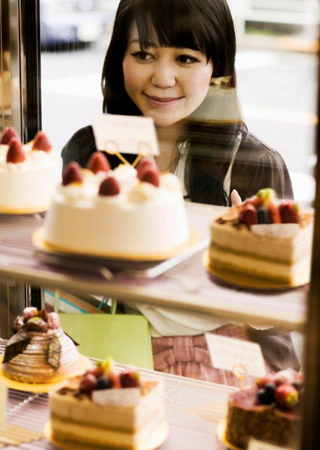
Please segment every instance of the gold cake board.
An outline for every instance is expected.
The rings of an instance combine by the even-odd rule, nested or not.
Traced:
[[[84,252],[80,250],[72,250],[50,244],[44,238],[44,227],[40,227],[34,232],[32,238],[32,242],[37,249],[45,252],[57,255],[63,255],[86,256],[95,257],[112,260],[141,261],[161,261],[169,259],[182,254],[192,248],[195,244],[199,243],[201,238],[199,233],[192,228],[190,228],[188,240],[182,245],[172,251],[157,253],[153,253],[141,255],[137,254],[130,254],[108,253],[105,251],[100,251]]]
[[[168,436],[168,425],[163,421],[152,434],[147,442],[143,445],[134,447],[134,450],[152,450],[156,449],[165,442]],[[102,448],[100,447],[93,447],[92,445],[86,446],[79,443],[70,443],[72,442],[65,443],[61,443],[52,438],[52,434],[51,423],[47,422],[44,429],[44,434],[51,444],[53,444],[60,448],[64,450],[93,450],[93,448]],[[108,447],[103,447],[104,449],[113,450],[120,450],[124,447],[114,446]]]
[[[31,206],[27,208],[9,208],[1,207],[0,205],[0,214],[17,215],[23,215],[40,213],[48,211],[50,204],[46,204],[48,205],[36,206]]]
[[[203,255],[202,261],[204,266],[208,272],[220,281],[224,282],[237,287],[261,290],[279,290],[292,289],[298,287],[303,286],[309,283],[309,277],[307,276],[299,280],[299,282],[293,283],[278,282],[270,280],[262,279],[252,277],[242,274],[226,270],[226,269],[221,270],[217,268],[213,268],[210,264],[209,255],[209,251],[206,251]]]
[[[52,390],[56,388],[63,383],[69,378],[74,376],[83,374],[92,364],[86,356],[79,354],[79,358],[77,364],[74,368],[74,370],[70,371],[67,375],[57,379],[55,381],[48,383],[34,384],[16,381],[8,378],[4,373],[1,366],[3,358],[3,355],[0,355],[0,381],[3,381],[9,388],[14,389],[19,391],[23,391],[42,394],[43,393],[47,393]]]
[[[226,434],[226,428],[227,422],[225,417],[224,419],[220,420],[217,426],[216,432],[219,439],[229,450],[244,450],[239,447],[237,447],[233,445],[228,442],[225,436]]]

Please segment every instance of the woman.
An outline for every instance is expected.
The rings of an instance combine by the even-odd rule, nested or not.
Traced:
[[[281,156],[250,134],[242,121],[236,96],[235,55],[235,36],[232,18],[225,0],[121,0],[116,16],[111,41],[105,58],[102,75],[103,111],[111,114],[144,115],[153,118],[157,131],[161,155],[157,161],[161,169],[176,172],[183,179],[187,198],[193,201],[211,204],[230,205],[230,194],[235,188],[243,199],[253,195],[261,188],[273,187],[280,197],[292,197],[292,189],[289,175]],[[272,329],[263,330],[226,324],[222,319],[169,311],[161,308],[136,306],[150,320],[153,330],[154,369],[234,385],[238,383],[232,374],[211,367],[203,333],[208,332],[253,340],[260,343],[270,369],[277,370],[287,367],[297,368],[298,364],[289,335],[280,335]],[[96,151],[92,128],[86,127],[75,134],[64,148],[62,154],[65,165],[75,160],[85,167],[92,153]],[[117,157],[109,155],[108,160],[113,167],[119,164]],[[134,157],[125,154],[128,161],[132,161]]]

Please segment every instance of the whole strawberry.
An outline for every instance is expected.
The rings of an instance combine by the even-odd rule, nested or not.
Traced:
[[[12,138],[10,141],[8,151],[6,157],[6,161],[9,163],[14,163],[12,164],[20,163],[24,162],[26,159],[26,155],[23,149],[22,150],[22,145],[19,139],[17,138]]]
[[[43,131],[39,131],[36,136],[33,143],[32,150],[37,151],[42,150],[40,151],[49,152],[52,150],[52,146],[47,136]]]
[[[89,160],[87,165],[87,169],[96,174],[99,172],[108,172],[111,168],[109,163],[105,155],[98,151],[92,154]]]
[[[116,178],[111,176],[109,177],[107,176],[101,183],[99,189],[99,195],[105,197],[118,195],[120,192],[120,186]]]
[[[11,139],[14,138],[19,138],[17,133],[16,130],[12,127],[7,127],[4,131],[1,138],[0,143],[0,145],[8,145]]]
[[[66,168],[63,173],[62,182],[64,186],[74,183],[81,183],[83,182],[83,178],[82,173],[80,166],[75,162],[71,162]]]
[[[291,410],[295,408],[298,404],[299,402],[299,395],[297,390],[290,384],[282,384],[276,388],[275,395],[275,400],[279,408],[285,410]]]
[[[293,201],[289,201],[279,205],[279,209],[282,222],[283,223],[295,223],[299,224],[300,222],[300,213],[298,205],[294,202]]]
[[[141,383],[140,382],[140,377],[138,373],[139,372],[124,372],[126,373],[121,373],[119,376],[122,388],[130,388],[139,387]]]
[[[155,169],[150,169],[148,166],[147,169],[144,173],[140,179],[142,182],[146,182],[151,184],[155,186],[155,187],[159,187],[160,185],[160,177],[159,172]]]

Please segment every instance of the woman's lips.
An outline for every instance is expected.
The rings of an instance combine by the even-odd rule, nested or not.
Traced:
[[[162,97],[150,96],[146,94],[144,94],[150,103],[156,106],[170,106],[176,103],[182,99],[184,97],[177,97],[173,98],[169,97]]]

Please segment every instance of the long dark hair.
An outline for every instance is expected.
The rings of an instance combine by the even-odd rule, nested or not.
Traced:
[[[103,67],[102,75],[103,111],[112,114],[141,115],[141,112],[132,101],[125,90],[122,63],[127,46],[131,27],[134,21],[137,25],[141,49],[147,48],[153,32],[156,34],[160,46],[171,47],[191,48],[200,51],[206,55],[208,61],[212,59],[214,67],[212,77],[217,78],[229,76],[231,86],[235,86],[235,65],[236,42],[233,21],[226,0],[121,0],[116,14],[112,36]],[[221,156],[221,149],[230,149],[233,144],[237,127],[215,127],[189,122],[180,140],[188,143],[189,150],[186,162],[185,183],[188,198],[192,200],[206,203],[225,204],[225,197],[223,191],[223,179],[230,161],[230,152],[225,152],[223,158],[217,157],[217,151]]]

